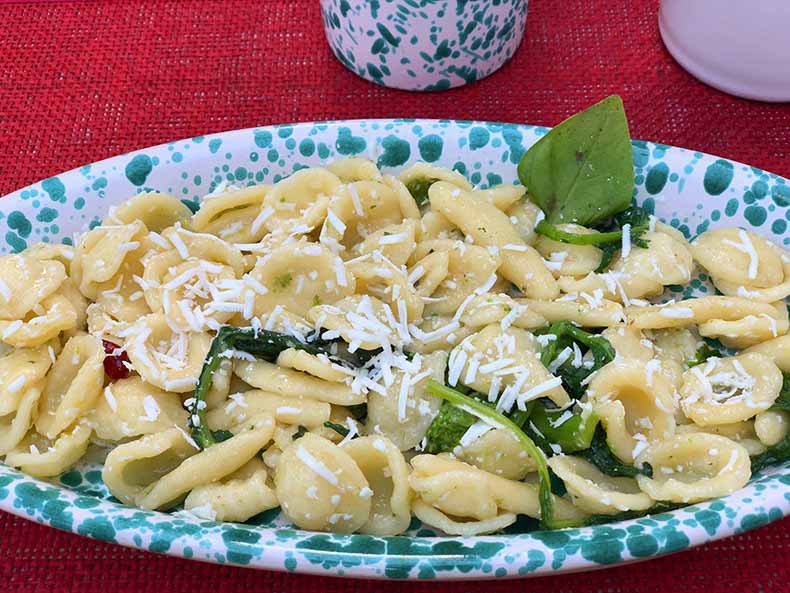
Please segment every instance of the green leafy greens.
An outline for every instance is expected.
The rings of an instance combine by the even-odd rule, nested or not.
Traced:
[[[559,446],[563,453],[572,453],[584,450],[589,448],[598,423],[598,417],[593,413],[586,416],[557,408],[550,408],[542,401],[537,401],[533,408],[525,431],[545,453],[554,452],[551,445]]]
[[[593,226],[625,210],[630,205],[634,187],[634,173],[632,149],[625,111],[621,98],[613,95],[562,122],[546,134],[525,153],[518,165],[518,175],[521,182],[527,189],[532,199],[545,212],[547,224],[574,223],[586,226]]]

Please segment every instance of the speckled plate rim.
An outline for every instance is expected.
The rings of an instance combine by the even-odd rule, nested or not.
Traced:
[[[478,579],[534,575],[584,570],[660,556],[755,528],[790,515],[790,467],[790,463],[767,470],[733,495],[653,516],[589,528],[465,538],[454,537],[338,535],[309,533],[289,528],[215,523],[184,513],[169,514],[132,509],[97,497],[90,487],[96,480],[94,467],[73,472],[67,486],[33,479],[0,463],[0,509],[37,522],[100,540],[180,557],[273,570],[363,578]],[[213,134],[147,148],[80,167],[9,194],[0,201],[0,252],[21,249],[28,241],[61,240],[97,219],[110,206],[137,191],[154,188],[174,192],[190,200],[208,192],[219,181],[258,182],[291,172],[295,166],[316,165],[328,158],[356,154],[375,159],[386,169],[424,160],[451,167],[458,162],[475,164],[465,172],[478,184],[515,181],[515,163],[526,148],[548,130],[542,127],[481,122],[400,119],[287,124]],[[783,178],[746,165],[697,152],[646,142],[633,142],[637,178],[636,199],[691,236],[715,224],[736,224],[774,233],[772,239],[788,245],[787,221],[790,217],[790,184]],[[697,192],[697,203],[686,200],[691,192]],[[198,172],[211,182],[197,183]]]

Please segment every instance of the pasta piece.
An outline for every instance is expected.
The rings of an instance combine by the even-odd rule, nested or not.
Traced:
[[[288,348],[279,354],[276,362],[278,366],[305,372],[313,376],[327,381],[344,382],[350,378],[350,371],[330,360],[327,355],[323,354],[314,355],[303,350],[294,348]]]
[[[375,297],[366,295],[354,295],[345,298],[333,305],[319,305],[308,310],[307,317],[318,327],[329,331],[321,335],[326,339],[338,336],[350,345],[365,350],[374,350],[386,343],[401,347],[404,342],[404,324],[399,324],[390,308]]]
[[[348,183],[366,180],[373,181],[381,178],[381,174],[375,163],[371,160],[359,157],[348,157],[333,161],[326,166],[327,170],[334,174],[344,183]]]
[[[57,291],[67,276],[64,265],[58,261],[50,260],[40,260],[20,254],[0,257],[0,319],[13,321],[21,319],[33,310],[35,306]]]
[[[524,199],[511,206],[506,212],[512,225],[513,225],[524,243],[528,245],[534,245],[538,238],[535,228],[538,222],[545,217],[541,209],[533,202],[528,199]]]
[[[477,199],[485,201],[493,205],[498,209],[505,212],[518,203],[526,195],[526,188],[522,185],[518,184],[514,185],[497,185],[487,189],[476,189],[470,193]]]
[[[446,351],[451,348],[470,335],[475,332],[475,328],[461,325],[459,321],[449,316],[432,315],[426,318],[420,323],[410,328],[411,333],[415,336],[409,347],[409,351],[427,354],[441,350]]]
[[[581,277],[595,271],[601,264],[603,253],[599,248],[593,245],[577,245],[556,241],[540,235],[535,243],[535,248],[547,262],[546,264],[552,272],[556,278],[563,276]],[[595,230],[574,224],[561,224],[556,227],[563,231],[578,234],[596,234]]]
[[[761,443],[767,447],[773,446],[781,442],[787,435],[790,428],[790,415],[786,411],[776,410],[768,410],[770,411],[760,412],[755,416],[754,427],[755,432]]]
[[[46,345],[31,349],[13,349],[0,358],[0,416],[5,416],[17,410],[28,389],[42,382],[52,363],[52,359],[57,355],[54,346]],[[50,357],[49,348],[53,349]]]
[[[425,315],[453,315],[473,294],[486,292],[496,278],[496,271],[501,265],[501,259],[482,247],[445,239],[424,241],[418,244],[414,254],[416,258],[421,260],[434,254],[443,252],[447,254],[447,272],[437,289],[429,294],[431,298],[425,309]]]
[[[208,333],[184,332],[174,332],[168,324],[164,314],[150,314],[132,325],[124,332],[124,347],[134,368],[146,382],[170,392],[183,393],[194,389],[205,358],[209,350],[212,338]]]
[[[749,315],[739,320],[732,321],[715,319],[699,324],[700,335],[713,338],[718,338],[726,346],[738,349],[743,349],[769,339],[777,337],[788,330],[788,310],[785,302],[781,301],[768,306],[776,311],[772,314],[762,314],[758,316]]]
[[[174,469],[146,487],[135,496],[135,505],[141,508],[151,510],[171,508],[183,500],[184,496],[195,487],[217,481],[237,470],[250,460],[271,440],[274,429],[274,421],[271,416],[263,415],[249,421],[245,428],[229,439],[215,444],[208,448],[185,459]]]
[[[675,386],[679,387],[682,376],[686,369],[687,362],[695,359],[701,340],[689,328],[668,328],[670,329],[648,330],[646,334],[653,343],[653,347],[656,352],[655,356],[660,363],[662,371],[670,377]]]
[[[766,355],[772,358],[781,371],[786,373],[790,373],[790,333],[783,336],[765,341],[750,347],[744,352],[749,353],[757,353]]]
[[[524,329],[535,329],[548,325],[547,319],[533,310],[526,304],[520,303],[505,294],[497,294],[488,293],[481,295],[476,295],[469,301],[460,318],[461,323],[466,327],[478,329],[490,324],[499,323],[505,327],[510,325]]]
[[[734,423],[752,418],[759,412],[767,410],[779,395],[782,384],[782,373],[769,357],[754,352],[733,357],[709,359],[707,363],[693,367],[683,375],[680,391],[681,405],[685,415],[698,425],[705,426]]]
[[[116,446],[107,456],[102,471],[102,480],[115,498],[128,505],[133,505],[144,489],[155,483],[161,476],[168,475],[186,459],[199,451],[197,446],[183,429],[176,426],[162,432],[146,435],[136,440]]]
[[[579,457],[561,455],[552,457],[548,461],[549,466],[563,481],[574,504],[584,511],[593,514],[613,515],[627,511],[647,511],[654,503],[652,498],[640,490],[638,483],[631,477],[611,477],[603,473],[593,464]]]
[[[507,216],[493,205],[477,199],[468,193],[444,182],[437,182],[430,187],[429,194],[432,208],[444,215],[467,235],[472,237],[475,244],[485,247],[495,247],[503,260],[498,272],[514,284],[530,298],[543,299],[553,299],[560,293],[556,282],[537,251],[525,243]]]
[[[423,162],[418,162],[403,170],[397,177],[407,186],[416,182],[424,182],[433,183],[437,181],[444,181],[466,191],[471,191],[473,188],[466,178],[460,173],[454,170],[438,166]]]
[[[409,259],[416,246],[415,239],[417,224],[415,220],[408,219],[401,223],[387,225],[370,234],[361,242],[353,246],[350,253],[352,257],[358,258],[377,251],[390,262],[396,266],[403,266]]]
[[[523,514],[540,519],[540,508],[537,484],[514,481],[485,472],[470,465],[442,455],[416,455],[411,461],[413,472],[408,479],[419,500],[452,517],[476,520],[490,520],[503,513]],[[553,496],[555,517],[562,520],[584,518],[585,514],[566,500]]]
[[[243,522],[260,513],[278,507],[279,503],[274,492],[267,482],[268,471],[260,459],[253,458],[245,465],[219,482],[198,486],[188,494],[184,502],[184,508],[194,514],[211,520],[231,522]]]
[[[356,463],[365,478],[372,493],[370,514],[367,521],[358,529],[359,532],[383,536],[397,535],[408,529],[411,519],[410,507],[411,495],[408,478],[409,468],[399,448],[388,439],[380,436],[370,436],[353,439],[343,445],[343,449]]]
[[[212,376],[212,382],[208,392],[205,397],[205,400],[207,409],[214,409],[226,402],[231,392],[231,386],[234,377],[233,372],[233,360],[230,358],[224,358],[220,363],[219,367]]]
[[[759,441],[756,433],[754,420],[709,426],[700,426],[694,423],[684,424],[677,426],[677,434],[691,434],[704,433],[722,436],[734,441],[742,446],[746,449],[750,456],[758,455],[766,451],[766,446]]]
[[[568,320],[585,327],[607,327],[621,323],[625,317],[623,309],[619,303],[607,299],[599,298],[582,293],[566,295],[560,299],[552,301],[545,301],[529,299],[515,299],[517,303],[525,306],[534,313],[539,315],[550,322],[562,320]]]
[[[142,192],[128,199],[116,207],[112,209],[105,222],[111,225],[128,225],[139,221],[143,223],[148,230],[159,232],[178,223],[186,223],[192,215],[191,210],[180,200],[174,196],[158,192]]]
[[[259,215],[264,197],[271,187],[261,184],[240,189],[226,190],[219,193],[215,192],[204,197],[197,213],[192,216],[191,226],[195,231],[214,235],[228,242],[246,244],[255,243],[261,240],[266,233],[266,229],[260,224],[255,224],[256,219]]]
[[[648,444],[664,440],[672,436],[675,430],[674,407],[674,387],[669,378],[661,372],[653,372],[646,362],[632,359],[625,359],[608,363],[594,374],[587,391],[587,396],[599,416],[606,431],[608,444],[616,456],[626,462],[632,462]]]
[[[378,253],[374,253],[370,261],[357,260],[349,263],[347,267],[356,279],[356,289],[358,293],[373,294],[389,305],[393,313],[399,314],[400,301],[405,305],[405,310],[408,321],[413,322],[422,318],[424,310],[424,303],[415,290],[413,285],[409,282],[405,269],[399,269],[386,260]]]
[[[783,250],[763,237],[753,232],[734,228],[708,230],[696,238],[691,247],[695,260],[708,271],[715,286],[725,295],[742,297],[768,303],[779,301],[790,295],[790,258]]]
[[[141,378],[135,376],[109,383],[104,389],[103,397],[99,397],[91,412],[87,417],[89,424],[93,427],[96,437],[101,440],[115,442],[142,435],[161,432],[173,426],[186,426],[188,414],[182,406],[178,397],[144,382]]]
[[[414,448],[424,437],[441,405],[441,400],[427,393],[426,388],[429,379],[443,381],[446,365],[446,357],[444,353],[435,353],[424,356],[416,353],[412,361],[413,368],[408,371],[395,370],[392,383],[381,393],[372,390],[368,395],[366,426],[366,433],[383,435],[397,446],[399,450],[404,451]]]
[[[61,332],[77,328],[78,315],[71,303],[66,297],[56,294],[44,299],[40,304],[41,314],[31,314],[24,319],[11,322],[5,321],[0,321],[0,334],[2,341],[16,347],[34,347],[39,346],[57,337]]]
[[[298,171],[278,182],[266,193],[260,213],[253,223],[253,227],[260,226],[270,232],[276,229],[289,232],[298,227],[317,228],[325,218],[330,198],[336,194],[341,186],[341,181],[337,176],[325,169],[319,168],[311,168]]]
[[[367,399],[363,393],[355,393],[349,385],[323,380],[301,372],[279,367],[275,364],[259,360],[254,362],[248,361],[237,361],[234,371],[241,379],[250,385],[269,392],[290,397],[299,397],[341,405],[350,405],[362,403]]]
[[[103,362],[105,355],[101,341],[93,335],[74,336],[67,342],[48,375],[42,396],[36,426],[38,432],[50,439],[54,439],[78,420],[87,414],[101,393],[104,379]]]
[[[414,198],[403,182],[391,175],[384,175],[381,180],[385,185],[394,191],[397,197],[401,210],[404,219],[414,219],[416,222],[420,217],[420,210]]]
[[[341,259],[324,246],[312,243],[303,242],[278,247],[268,256],[260,260],[250,275],[260,284],[267,288],[267,292],[255,294],[255,303],[254,310],[256,315],[273,311],[278,305],[295,314],[303,317],[311,307],[322,304],[332,304],[354,293],[356,282],[353,272]]]
[[[441,214],[432,210],[427,210],[422,216],[420,222],[416,238],[418,242],[428,241],[435,239],[442,239],[459,240],[463,241],[464,237],[460,230]]]
[[[551,399],[557,406],[564,407],[571,402],[559,379],[553,376],[540,360],[533,336],[525,330],[517,328],[509,328],[503,331],[499,323],[486,327],[463,340],[450,354],[448,361],[448,383],[453,386],[460,383],[489,396],[489,401],[498,401],[497,408],[509,413],[515,404],[520,409],[525,409],[526,402],[543,397]]]
[[[275,491],[285,516],[299,528],[316,531],[329,531],[337,533],[350,533],[356,531],[368,522],[371,513],[373,493],[364,475],[355,461],[345,450],[314,434],[308,433],[283,450],[275,471]]]
[[[68,301],[76,316],[75,321],[75,330],[85,330],[87,326],[87,313],[88,301],[81,293],[74,282],[71,278],[66,278],[61,285],[56,296],[64,298]]]
[[[26,435],[34,422],[42,389],[42,384],[38,383],[25,388],[21,393],[14,409],[0,412],[0,456],[6,455],[20,444]]]
[[[656,353],[652,342],[646,339],[641,330],[631,327],[623,325],[610,327],[601,332],[601,335],[606,338],[615,350],[617,359],[631,359],[644,362],[647,362],[653,359]]]
[[[250,418],[265,414],[273,416],[278,423],[289,425],[300,425],[311,429],[320,426],[330,419],[331,408],[330,404],[312,399],[296,397],[288,397],[259,390],[252,390],[242,393],[233,393],[225,404],[207,413],[207,421],[210,426],[220,429],[230,429],[245,422]]]
[[[605,298],[628,305],[631,299],[638,299],[661,294],[667,285],[689,283],[693,266],[693,259],[685,241],[681,241],[675,236],[657,229],[643,234],[642,238],[650,244],[646,249],[634,245],[625,259],[621,256],[610,265],[606,273],[591,273],[581,279],[565,276],[557,281],[562,292],[592,294],[597,290],[601,290]]]
[[[636,478],[641,489],[654,499],[674,502],[691,503],[727,495],[745,486],[751,476],[749,454],[744,447],[727,438],[710,434],[700,433],[676,435],[660,442],[651,444],[637,457],[637,464],[649,463],[653,469],[653,478],[641,475]]]
[[[467,536],[474,536],[495,533],[516,522],[517,514],[504,512],[490,519],[463,521],[453,519],[441,511],[417,499],[412,504],[412,511],[417,518],[425,524],[438,529],[448,535]]]
[[[527,455],[522,446],[510,430],[497,428],[489,430],[468,444],[462,442],[453,452],[455,457],[484,471],[511,480],[522,480],[530,473],[537,470],[537,466],[533,459]]]
[[[49,439],[33,432],[29,433],[15,448],[7,453],[5,460],[5,464],[11,467],[18,467],[22,472],[38,478],[43,478],[56,476],[64,472],[74,465],[85,453],[88,447],[91,430],[85,423],[78,423],[68,431],[58,435],[56,439]]]
[[[437,251],[424,256],[409,269],[408,279],[414,286],[416,293],[424,300],[436,291],[440,286],[442,282],[446,280],[449,272],[449,267],[450,253],[447,251]]]
[[[162,234],[173,246],[183,261],[192,258],[226,265],[232,268],[236,277],[240,277],[245,269],[245,263],[240,250],[219,238],[209,234],[188,231],[177,225],[164,230]]]
[[[37,243],[26,248],[23,253],[23,256],[41,261],[53,260],[61,263],[68,272],[75,254],[74,248],[68,245],[63,244],[43,243]]]

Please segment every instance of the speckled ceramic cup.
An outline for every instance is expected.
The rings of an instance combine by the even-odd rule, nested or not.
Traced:
[[[425,91],[442,90],[467,84],[493,73],[512,57],[523,37],[528,7],[527,0],[360,0],[320,0],[327,39],[332,50],[339,60],[355,73],[377,84],[401,89]]]

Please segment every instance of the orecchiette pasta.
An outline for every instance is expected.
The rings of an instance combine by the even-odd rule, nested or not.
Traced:
[[[202,520],[244,522],[277,506],[297,528],[392,537],[409,531],[412,516],[446,535],[492,534],[528,514],[548,528],[596,523],[620,513],[649,514],[658,502],[690,503],[728,494],[745,485],[753,468],[786,458],[790,416],[786,409],[786,387],[790,378],[789,257],[782,248],[748,230],[707,230],[689,244],[683,234],[634,206],[625,225],[621,216],[586,226],[541,209],[521,184],[474,188],[460,172],[421,162],[387,175],[367,158],[350,157],[261,185],[243,187],[214,182],[195,213],[176,196],[147,190],[112,208],[101,224],[74,238],[74,246],[42,244],[0,258],[0,454],[6,464],[40,478],[56,477],[81,461],[104,459],[102,477],[111,494],[125,505],[154,510],[180,509]],[[663,302],[693,277],[695,261],[722,294]],[[558,477],[568,492],[559,497],[555,493]]]

